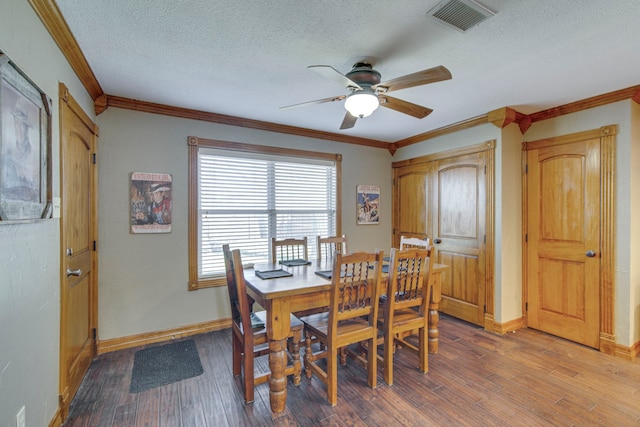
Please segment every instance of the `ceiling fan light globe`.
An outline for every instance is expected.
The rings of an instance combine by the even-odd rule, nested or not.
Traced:
[[[344,105],[346,110],[354,117],[363,118],[370,115],[378,108],[379,104],[378,98],[375,94],[367,92],[356,92],[349,95],[346,100]]]

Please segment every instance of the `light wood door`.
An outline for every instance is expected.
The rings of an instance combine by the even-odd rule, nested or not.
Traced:
[[[545,146],[527,151],[527,280],[528,326],[593,347],[599,348],[600,295],[600,240],[600,140],[598,136],[576,142]]]
[[[96,149],[97,128],[69,94],[67,88],[61,84],[60,89],[61,171],[61,267],[60,378],[60,401],[63,420],[67,415],[69,406],[91,362],[96,355],[97,299],[96,254],[95,250],[96,222],[96,171],[92,160]]]
[[[405,236],[422,238],[431,237],[431,190],[430,183],[431,165],[422,164],[394,168],[394,183],[393,204],[394,208],[393,247],[399,248],[400,236]]]
[[[442,300],[440,308],[443,312],[472,323],[484,326],[484,318],[486,299],[485,245],[486,237],[486,157],[485,151],[441,159],[434,162],[432,178],[433,232],[431,237],[436,251],[436,262],[447,265],[451,268],[442,278]]]

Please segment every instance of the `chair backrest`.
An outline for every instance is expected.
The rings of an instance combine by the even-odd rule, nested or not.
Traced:
[[[244,278],[244,274],[240,252],[238,249],[231,251],[228,244],[223,244],[223,251],[227,281],[227,286],[232,314],[232,321],[238,328],[242,325],[251,325],[249,301],[246,291],[246,284]],[[247,336],[252,336],[250,332]]]
[[[347,239],[345,235],[340,236],[326,237],[317,236],[317,259],[320,260],[324,258],[327,259],[331,259],[335,256],[336,252],[340,252],[342,255],[347,254]]]
[[[429,237],[422,239],[415,237],[400,236],[400,242],[399,249],[401,250],[411,248],[428,248],[430,245],[430,241]]]
[[[374,253],[368,253],[362,252],[344,255],[337,253],[334,259],[332,274],[332,280],[331,297],[329,310],[328,339],[331,341],[336,338],[335,334],[340,321],[364,316],[368,317],[369,325],[375,328],[378,314],[378,286],[381,279],[381,270],[383,259],[382,250]]]
[[[300,239],[290,238],[279,240],[272,238],[271,244],[272,262],[275,263],[281,261],[299,259],[308,260],[308,256],[307,237],[305,237]]]
[[[416,307],[421,307],[423,315],[427,312],[427,307],[429,299],[428,288],[431,283],[431,266],[430,259],[432,248],[430,247],[426,249],[416,248],[412,248],[401,250],[393,248],[391,250],[389,268],[389,276],[387,294],[387,306],[385,309],[385,315],[393,315],[393,311],[397,309]]]

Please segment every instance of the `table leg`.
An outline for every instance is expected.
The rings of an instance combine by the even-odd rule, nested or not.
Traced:
[[[286,345],[290,327],[290,317],[289,304],[285,301],[279,299],[273,300],[267,309],[267,335],[269,339],[269,365],[271,373],[269,381],[270,397],[270,402],[271,410],[276,413],[284,411],[287,397],[287,377],[285,373],[287,362]]]
[[[438,353],[439,337],[439,331],[438,327],[439,321],[439,304],[441,300],[441,277],[442,273],[439,271],[433,273],[432,278],[433,282],[431,290],[428,318],[428,349],[429,353],[434,354]]]

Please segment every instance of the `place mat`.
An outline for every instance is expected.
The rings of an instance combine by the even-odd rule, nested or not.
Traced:
[[[260,278],[263,279],[271,279],[284,277],[288,277],[293,275],[293,273],[286,271],[282,269],[277,269],[275,270],[255,271],[255,275]]]
[[[281,264],[287,266],[298,266],[307,265],[311,264],[311,262],[307,260],[301,259],[293,259],[291,260],[282,260],[278,262]]]
[[[333,270],[322,270],[320,271],[315,271],[315,275],[316,274],[322,277],[330,280],[332,277]],[[341,273],[341,277],[345,277],[345,273]],[[353,275],[350,273],[346,275],[349,277]]]
[[[322,271],[315,271],[315,274],[330,280],[332,277],[332,270],[326,270]]]
[[[197,349],[194,340],[187,340],[139,350],[135,353],[133,369],[131,374],[130,393],[138,393],[153,388],[201,375],[203,370]]]

